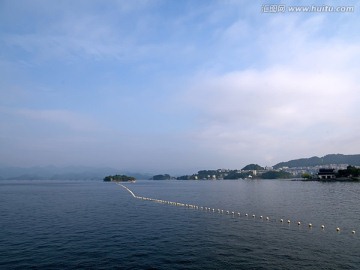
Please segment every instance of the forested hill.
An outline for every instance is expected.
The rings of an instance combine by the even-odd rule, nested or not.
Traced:
[[[355,166],[360,166],[360,155],[352,155],[334,154],[330,154],[323,157],[316,157],[297,159],[279,163],[273,166],[275,170],[284,167],[303,167],[318,166],[330,164],[347,164]]]

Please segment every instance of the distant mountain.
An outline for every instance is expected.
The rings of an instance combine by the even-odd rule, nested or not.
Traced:
[[[304,158],[293,160],[292,160],[285,162],[281,162],[273,166],[275,170],[284,167],[301,167],[320,166],[330,164],[347,164],[355,166],[360,166],[360,155],[352,155],[334,154],[330,154],[323,157],[319,157],[315,156],[310,158]]]
[[[100,168],[80,166],[57,167],[55,166],[45,166],[43,167],[32,167],[28,168],[16,167],[0,167],[0,179],[5,180],[102,180],[106,175],[125,174],[134,177],[138,179],[148,179],[152,176],[148,174],[127,172],[112,168]]]

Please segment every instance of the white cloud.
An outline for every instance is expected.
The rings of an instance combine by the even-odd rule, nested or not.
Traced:
[[[360,131],[360,124],[358,116],[360,112],[359,74],[360,44],[350,42],[345,40],[315,38],[302,30],[322,20],[318,18],[312,18],[298,26],[294,23],[279,29],[280,21],[277,21],[257,37],[261,40],[266,40],[276,32],[270,46],[264,43],[261,48],[263,57],[269,60],[264,68],[240,69],[224,73],[203,73],[195,78],[186,95],[187,102],[199,110],[198,129],[194,131],[193,138],[203,147],[231,160],[238,160],[245,156],[265,162],[279,161],[302,156],[332,153],[359,153],[360,139],[354,135]],[[276,56],[279,51],[284,52],[277,59]],[[286,39],[279,39],[283,34]],[[320,31],[321,27],[313,32]]]

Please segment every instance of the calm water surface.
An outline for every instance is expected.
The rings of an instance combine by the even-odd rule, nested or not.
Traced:
[[[360,269],[360,183],[328,183],[261,180],[255,181],[139,181],[125,184],[137,195],[232,211],[241,212],[241,217],[236,217],[135,199],[123,188],[113,183],[94,182],[46,181],[0,181],[0,269]],[[259,215],[271,217],[269,221],[259,219]],[[291,224],[280,223],[280,219],[291,220]],[[310,221],[314,225],[311,230],[307,225]],[[341,229],[340,233],[335,232],[337,227]],[[298,226],[296,221],[301,221],[302,225]],[[323,223],[326,229],[319,228]]]

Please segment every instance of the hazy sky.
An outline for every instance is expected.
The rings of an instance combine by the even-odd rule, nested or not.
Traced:
[[[264,166],[291,159],[331,153],[360,154],[360,7],[357,1],[347,1],[234,0],[210,1],[206,0],[80,1],[42,1],[0,0],[0,165],[12,166],[59,165],[109,166],[121,169],[158,173],[177,172],[191,173],[199,169],[240,168],[249,163],[258,163]],[[262,13],[262,5],[280,3],[289,5],[354,6],[355,12],[300,12]]]

